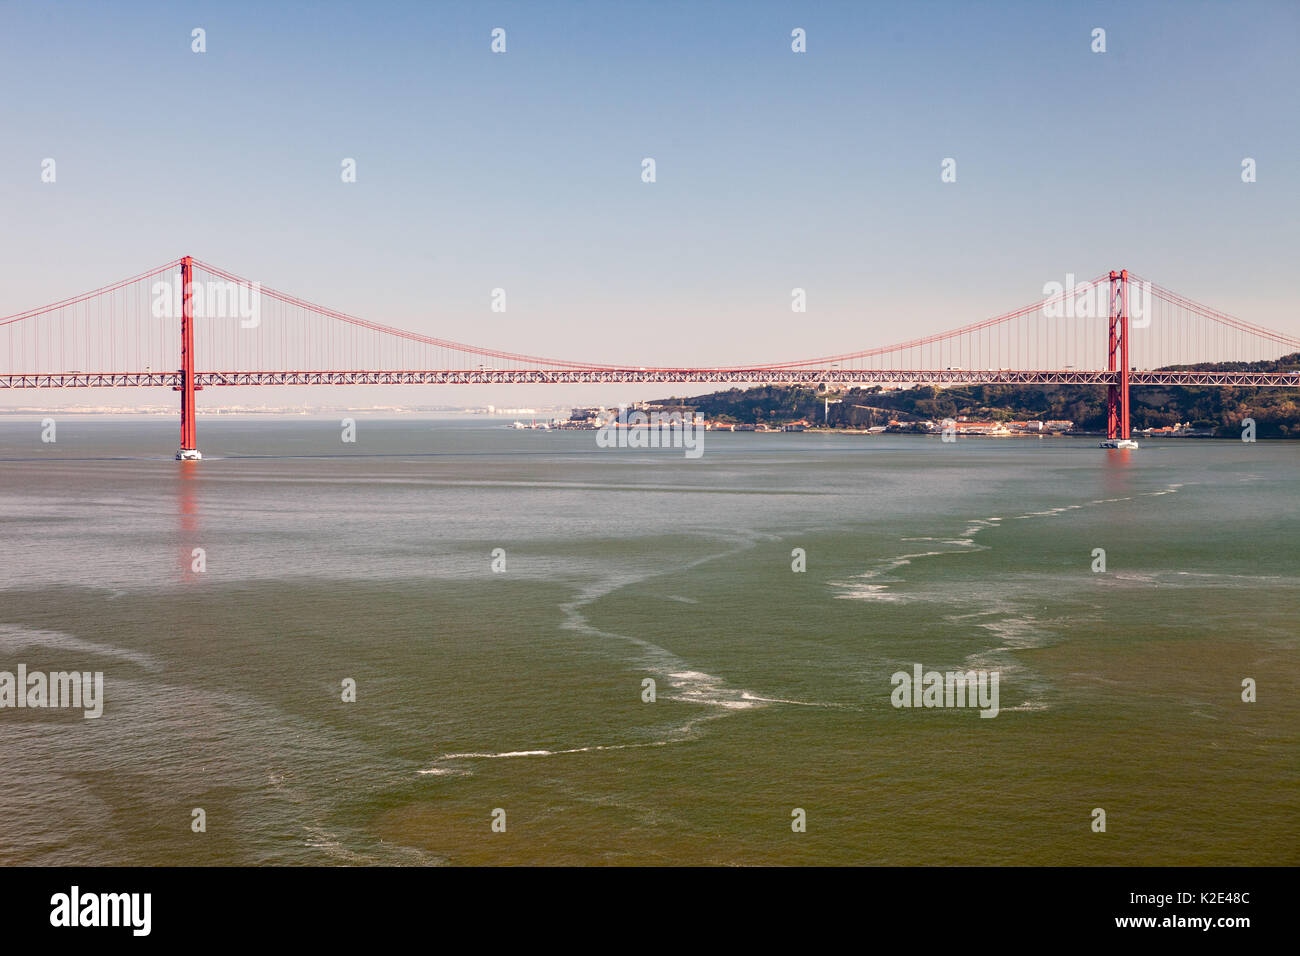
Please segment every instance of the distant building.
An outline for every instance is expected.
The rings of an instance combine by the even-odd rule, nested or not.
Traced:
[[[672,404],[640,404],[635,407],[648,412],[656,412],[663,416],[676,413],[681,416],[682,420],[688,422],[693,421],[696,413],[696,407]]]
[[[1176,423],[1172,425],[1160,427],[1150,427],[1143,429],[1133,429],[1136,433],[1151,437],[1179,437],[1194,434],[1190,423]]]
[[[955,430],[957,435],[1004,435],[1010,433],[1008,428],[1001,423],[989,421],[971,421],[962,417],[955,424]]]

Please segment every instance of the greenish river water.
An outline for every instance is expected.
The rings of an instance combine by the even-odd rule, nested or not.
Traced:
[[[359,421],[356,444],[342,444],[337,419],[199,420],[202,463],[174,462],[175,421],[60,419],[57,443],[42,445],[36,420],[0,420],[0,669],[103,671],[105,707],[97,720],[72,710],[0,708],[0,861],[11,864],[1295,864],[1300,863],[1300,559],[1295,442],[1148,441],[1135,453],[1099,451],[1095,439],[991,440],[887,436],[708,434],[698,461],[677,450],[598,449],[592,433],[514,432],[478,419]],[[937,671],[981,669],[1000,674],[1000,711],[894,708],[890,675],[918,664]],[[1243,679],[1257,682],[1257,702],[1242,702]],[[1106,810],[1106,833],[1093,832],[1093,809]],[[805,550],[807,571],[792,572],[794,548]],[[192,832],[193,809],[206,813],[206,833]],[[806,813],[806,833],[791,830],[796,807]],[[356,681],[356,702],[342,701],[344,680]],[[495,809],[505,810],[506,832],[491,829]]]

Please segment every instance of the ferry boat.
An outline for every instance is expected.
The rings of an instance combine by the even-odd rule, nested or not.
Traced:
[[[1137,449],[1140,447],[1138,442],[1130,439],[1106,439],[1099,443],[1099,447],[1105,449]]]

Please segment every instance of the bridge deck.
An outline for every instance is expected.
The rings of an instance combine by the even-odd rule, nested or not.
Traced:
[[[862,370],[833,368],[765,369],[652,368],[578,369],[541,369],[268,371],[259,372],[213,371],[195,373],[195,386],[471,384],[716,383],[721,384],[835,385],[1118,385],[1118,373],[1105,370]],[[180,371],[118,373],[61,372],[0,375],[0,388],[180,387]],[[1238,371],[1156,371],[1130,372],[1130,386],[1300,386],[1300,374]]]

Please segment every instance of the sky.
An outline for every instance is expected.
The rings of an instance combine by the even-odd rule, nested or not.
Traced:
[[[1126,267],[1187,296],[1262,325],[1300,334],[1294,286],[1300,249],[1300,2],[805,3],[739,2],[73,3],[4,1],[0,23],[0,316],[45,304],[189,254],[282,290],[374,321],[489,348],[631,366],[768,363],[865,348],[974,321],[1035,301],[1046,282]],[[710,390],[706,385],[582,387],[489,386],[207,391],[199,404],[546,404],[625,401]],[[176,401],[172,393],[68,390],[0,394],[0,405]],[[808,312],[791,313],[791,288],[806,289]],[[507,289],[507,312],[490,311],[491,289]],[[56,158],[57,182],[41,183],[41,161]],[[342,159],[356,159],[357,182],[341,182]],[[956,159],[957,182],[940,182],[943,159]],[[642,158],[655,158],[656,182],[642,182]],[[1241,182],[1245,157],[1256,160],[1257,181]],[[505,29],[506,53],[491,51],[493,29]],[[806,53],[791,51],[793,29],[806,31]],[[206,53],[192,52],[193,29],[205,30]],[[1094,28],[1105,29],[1106,52],[1092,52]]]

